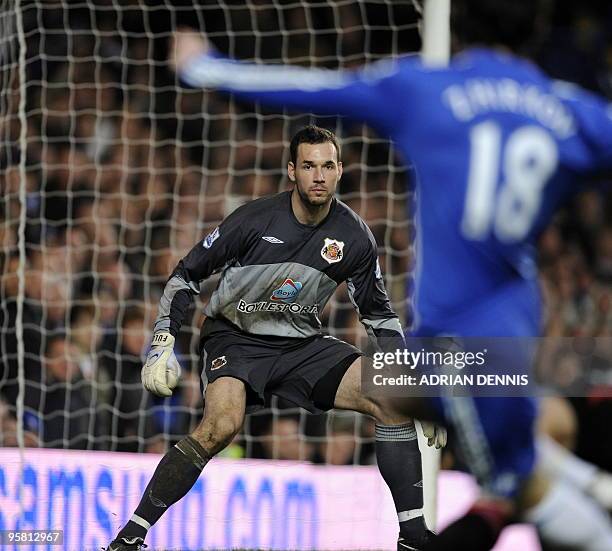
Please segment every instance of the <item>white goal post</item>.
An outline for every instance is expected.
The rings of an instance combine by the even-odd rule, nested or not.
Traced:
[[[422,53],[423,60],[433,66],[442,66],[447,64],[450,58],[450,18],[451,0],[426,0],[423,8]],[[440,467],[441,451],[428,446],[420,424],[417,424],[417,430],[419,445],[421,451],[424,487],[424,514],[427,525],[430,529],[435,530],[437,523],[437,483]]]

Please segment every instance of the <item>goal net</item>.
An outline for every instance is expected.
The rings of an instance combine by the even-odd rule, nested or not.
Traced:
[[[313,121],[336,132],[343,143],[344,174],[338,195],[366,220],[376,237],[385,278],[396,311],[410,324],[408,290],[411,270],[410,176],[390,144],[365,127],[339,119],[279,112],[236,100],[226,94],[182,88],[166,65],[168,38],[182,25],[206,32],[218,50],[238,59],[348,69],[389,56],[409,55],[420,50],[418,3],[408,0],[369,0],[174,2],[31,0],[0,1],[0,184],[2,191],[0,215],[2,377],[0,381],[0,434],[3,445],[119,451],[161,452],[188,432],[202,415],[197,348],[202,309],[217,281],[207,280],[178,337],[176,349],[184,373],[180,387],[170,399],[157,399],[142,389],[139,376],[163,287],[175,263],[225,216],[245,201],[285,190],[289,139],[300,126]],[[225,453],[235,457],[303,459],[340,464],[372,461],[373,427],[370,421],[354,414],[311,415],[277,399],[268,408],[248,418],[238,438]],[[365,337],[343,286],[325,310],[323,320],[330,334],[362,346]]]

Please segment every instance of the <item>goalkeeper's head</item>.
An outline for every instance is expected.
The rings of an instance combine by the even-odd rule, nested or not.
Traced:
[[[331,203],[343,171],[340,153],[340,147],[336,137],[330,130],[311,125],[303,128],[295,134],[290,143],[290,160],[288,164],[288,177],[295,185],[295,190],[302,203],[308,207],[318,208],[327,206]]]
[[[459,49],[476,46],[497,47],[502,46],[515,52],[524,54],[528,52],[536,36],[536,32],[545,19],[545,11],[546,3],[542,0],[453,0],[452,5],[451,25],[455,46]]]

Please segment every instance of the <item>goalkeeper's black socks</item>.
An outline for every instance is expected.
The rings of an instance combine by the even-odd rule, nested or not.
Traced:
[[[123,529],[119,533],[117,538],[128,537],[145,537],[150,527],[157,522],[168,508],[185,496],[195,483],[210,458],[206,452],[196,440],[188,436],[180,441],[166,453],[158,465],[133,516]]]
[[[376,455],[379,469],[384,480],[390,488],[398,516],[400,528],[400,536],[408,543],[414,542],[420,545],[426,535],[426,528],[423,516],[423,488],[421,458],[415,425],[411,422],[406,424],[390,426],[376,424]]]

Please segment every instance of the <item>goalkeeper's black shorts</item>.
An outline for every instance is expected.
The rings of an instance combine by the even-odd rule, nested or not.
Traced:
[[[247,390],[246,411],[252,412],[266,405],[273,394],[315,413],[332,409],[336,392],[343,376],[350,366],[362,353],[359,349],[341,340],[325,335],[319,335],[307,338],[287,338],[247,334],[226,321],[207,319],[203,325],[200,338],[200,348],[201,390],[205,391],[206,385],[221,377],[234,377],[244,382]]]

